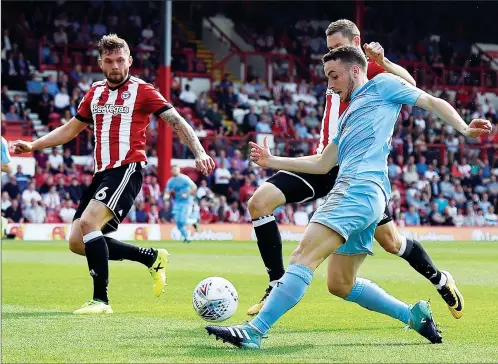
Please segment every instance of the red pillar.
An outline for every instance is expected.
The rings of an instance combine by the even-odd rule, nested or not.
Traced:
[[[363,0],[356,0],[355,4],[356,6],[356,20],[355,22],[357,26],[360,31],[360,35],[363,30],[363,24],[364,14],[365,8]]]
[[[159,184],[163,190],[170,176],[171,166],[171,161],[173,154],[173,133],[172,128],[161,119],[158,122],[159,133],[156,147],[158,158],[158,169],[157,169]],[[169,66],[160,66],[159,70],[160,88],[161,93],[168,101],[170,100],[171,80],[171,70]]]

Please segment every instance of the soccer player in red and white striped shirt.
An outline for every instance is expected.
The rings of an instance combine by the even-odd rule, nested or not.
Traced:
[[[270,279],[270,284],[261,300],[247,310],[250,316],[258,313],[275,284],[284,274],[281,237],[273,213],[276,208],[286,203],[297,203],[308,202],[327,195],[334,185],[337,176],[338,165],[324,175],[314,175],[284,171],[278,172],[259,188],[250,200],[248,205],[258,241],[258,246]],[[463,316],[463,298],[459,293],[450,273],[438,270],[422,246],[418,241],[406,238],[399,234],[387,208],[382,219],[377,226],[374,238],[386,251],[399,256],[406,260],[413,268],[433,284],[447,304],[452,315],[456,318]],[[336,135],[339,117],[347,107],[349,103],[341,102],[339,96],[328,90],[326,96],[326,105],[322,123],[321,137],[315,153],[320,154]],[[390,72],[415,85],[415,80],[404,68],[391,62],[385,57],[383,48],[377,42],[363,45],[364,51],[369,58],[367,76],[370,79],[383,72]],[[356,25],[351,21],[343,19],[330,24],[326,31],[328,48],[333,49],[343,45],[353,45],[361,48],[360,33]],[[329,292],[341,297],[346,297],[355,284],[354,277],[340,275],[344,272],[342,265],[354,264],[353,260],[340,256],[331,256],[329,266],[329,277],[334,276],[334,280],[329,281]],[[301,158],[317,158],[315,155]]]
[[[15,153],[24,153],[64,144],[73,139],[90,124],[94,124],[95,146],[94,154],[95,164],[95,174],[91,183],[81,200],[73,221],[69,240],[70,250],[77,254],[86,256],[94,285],[93,299],[83,305],[75,314],[89,314],[112,313],[107,294],[108,276],[108,260],[130,260],[142,263],[148,267],[153,279],[153,292],[157,297],[161,294],[165,285],[165,269],[167,262],[168,252],[164,249],[142,248],[113,239],[104,235],[117,229],[119,223],[125,218],[133,204],[142,186],[142,169],[147,161],[145,150],[146,134],[150,113],[161,118],[174,128],[184,144],[188,146],[195,156],[197,168],[207,176],[215,167],[214,161],[209,157],[201,145],[194,131],[172,106],[153,86],[129,74],[129,68],[133,62],[127,42],[113,34],[102,36],[98,46],[99,56],[99,65],[106,78],[94,83],[82,100],[78,108],[77,115],[64,125],[33,142],[19,141],[15,142]]]

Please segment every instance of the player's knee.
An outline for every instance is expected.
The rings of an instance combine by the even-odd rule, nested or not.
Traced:
[[[276,207],[274,203],[271,198],[266,197],[262,194],[257,192],[248,200],[248,207],[250,214],[253,219],[256,218],[267,215],[272,214]]]
[[[74,235],[76,234],[71,234],[70,238],[69,239],[69,247],[70,251],[76,254],[81,255],[85,255],[85,249],[84,244],[81,238],[81,237]]]
[[[93,231],[95,231],[100,230],[99,223],[93,220],[96,220],[92,218],[87,214],[85,214],[81,217],[80,222],[80,227],[82,235],[85,235]]]
[[[399,252],[401,244],[399,234],[395,229],[385,228],[378,232],[377,231],[375,237],[378,242],[383,248],[387,252],[392,254],[396,254]]]
[[[342,298],[344,298],[348,296],[354,284],[354,282],[350,282],[349,280],[343,279],[339,279],[335,278],[337,279],[329,280],[327,283],[328,292],[335,296]]]

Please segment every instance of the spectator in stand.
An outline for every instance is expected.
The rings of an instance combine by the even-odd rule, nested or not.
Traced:
[[[37,202],[42,201],[42,197],[39,193],[35,188],[35,184],[34,182],[30,182],[27,189],[25,189],[22,193],[22,203],[24,206],[28,206],[32,201],[36,201]]]
[[[245,110],[249,108],[249,95],[246,90],[245,87],[241,86],[239,90],[238,97],[238,107]]]
[[[64,160],[57,147],[52,147],[52,152],[48,158],[48,167],[52,174],[57,174],[60,168],[64,164]]]
[[[63,164],[64,168],[66,171],[67,172],[71,171],[74,164],[74,161],[71,155],[71,149],[67,148],[64,150],[64,154],[62,158],[63,160]]]
[[[14,175],[16,179],[18,187],[19,187],[20,191],[23,191],[26,187],[31,177],[23,173],[22,166],[18,164],[16,174]]]
[[[494,206],[489,206],[487,210],[486,209],[487,212],[484,216],[486,223],[487,226],[498,226],[498,217],[494,211],[495,211]]]
[[[12,103],[15,107],[16,112],[21,118],[22,119],[26,119],[25,115],[27,110],[26,109],[26,105],[25,103],[20,101],[20,99],[19,95],[14,95],[13,103]]]
[[[161,189],[156,176],[152,176],[151,178],[151,182],[150,183],[145,185],[144,191],[144,195],[150,197],[151,201],[153,201],[157,203],[160,199],[161,197]]]
[[[71,72],[70,75],[70,79],[73,84],[76,85],[79,83],[83,75],[81,66],[80,64],[76,64],[74,68]]]
[[[186,84],[185,87],[184,91],[181,92],[179,97],[182,102],[188,106],[195,109],[197,98],[196,94],[192,91],[191,92],[191,88],[189,84]]]
[[[76,212],[75,208],[72,205],[72,201],[70,200],[63,200],[62,203],[61,208],[59,211],[59,216],[64,223],[71,223],[73,219]]]
[[[217,218],[215,214],[212,213],[209,207],[208,201],[205,197],[199,201],[200,215],[200,223],[203,224],[207,224],[216,222]]]
[[[24,223],[24,219],[21,208],[17,199],[12,199],[11,206],[6,209],[5,212],[5,216],[3,217],[7,218],[9,223]]]
[[[63,113],[64,110],[70,106],[70,97],[65,87],[62,87],[59,93],[56,94],[54,100],[54,105],[57,112],[62,113]]]
[[[4,186],[3,190],[6,191],[11,199],[18,199],[20,194],[20,190],[16,180],[15,176],[10,176],[9,178],[9,182]]]
[[[63,201],[65,199],[66,195],[67,192],[68,194],[67,188],[65,184],[65,180],[63,176],[62,175],[58,175],[57,180],[56,190],[59,195],[61,201]]]
[[[148,39],[152,39],[154,36],[154,31],[152,29],[152,25],[150,24],[148,24],[146,28],[142,30],[142,32],[141,34],[143,38]]]
[[[68,192],[73,203],[77,203],[81,200],[82,194],[82,188],[78,180],[78,179],[73,177],[72,180],[71,185],[67,187],[67,192]]]
[[[156,224],[160,223],[160,217],[158,208],[157,204],[153,203],[150,207],[150,210],[147,216],[148,221],[146,221],[150,224]]]
[[[419,226],[421,223],[420,216],[415,206],[410,206],[408,211],[404,213],[404,219],[407,226]]]
[[[81,92],[86,93],[90,90],[91,86],[91,84],[85,75],[83,75],[77,85],[79,89]]]
[[[160,214],[160,219],[161,223],[167,223],[172,222],[173,218],[172,210],[171,208],[171,204],[169,200],[165,200],[164,203],[163,209],[161,209]]]
[[[402,171],[401,167],[394,163],[393,159],[394,158],[390,157],[388,159],[388,177],[392,180],[399,180],[401,176],[403,171]]]
[[[61,72],[60,76],[60,80],[58,84],[58,88],[57,92],[59,92],[60,89],[65,88],[68,90],[68,94],[70,91],[71,93],[74,92],[73,86],[72,85],[69,80],[69,76],[65,73],[63,73]],[[77,82],[74,83],[77,84]]]
[[[260,133],[271,134],[271,128],[267,115],[261,115],[261,119],[256,125],[256,132]]]
[[[207,184],[207,180],[203,179],[202,179],[196,193],[196,198],[200,201],[203,197],[212,195],[212,191],[210,189]]]
[[[44,223],[46,218],[46,211],[42,204],[42,202],[38,200],[34,199],[29,202],[24,204],[26,207],[24,211],[24,217],[31,223]]]
[[[58,31],[53,34],[53,41],[56,46],[60,48],[62,48],[66,45],[68,44],[68,38],[63,26],[59,27]]]
[[[137,201],[135,205],[136,209],[135,216],[136,214],[136,222],[139,223],[146,223],[148,219],[147,213],[144,208],[144,203],[141,201]]]
[[[256,189],[249,176],[246,176],[244,180],[244,184],[240,189],[239,199],[241,203],[247,203],[247,202],[252,196],[255,193]]]
[[[214,102],[211,107],[207,111],[205,117],[203,118],[205,129],[210,130],[217,132],[221,131],[223,118],[221,114],[218,109],[218,105]]]
[[[17,113],[15,105],[11,104],[9,107],[9,111],[6,114],[6,120],[11,121],[21,121],[21,118],[19,114]]]
[[[59,89],[57,82],[55,82],[53,76],[51,75],[50,74],[44,84],[47,88],[50,95],[54,96],[58,93],[60,92]]]
[[[242,132],[244,133],[248,133],[256,130],[256,127],[259,120],[259,118],[258,114],[256,114],[254,106],[250,106],[249,109],[249,113],[245,114],[243,119],[242,126]]]
[[[230,172],[226,166],[224,161],[222,161],[219,166],[215,171],[214,175],[215,181],[215,192],[216,192],[222,195],[227,195],[228,191],[229,182],[231,177],[231,173]]]
[[[54,184],[54,179],[53,175],[47,174],[46,177],[45,181],[41,187],[40,187],[39,191],[41,195],[47,194],[52,186],[56,186]]]
[[[52,209],[54,210],[59,208],[60,204],[60,197],[57,191],[57,187],[55,185],[51,186],[48,193],[43,196],[43,201],[45,205],[48,209]]]
[[[225,219],[224,221],[228,223],[240,223],[241,221],[241,216],[240,212],[239,203],[237,200],[234,200],[229,206],[227,210],[226,209]]]
[[[1,195],[1,202],[0,200],[2,215],[3,217],[5,210],[11,206],[11,200],[9,195],[8,192],[4,191],[3,191]]]

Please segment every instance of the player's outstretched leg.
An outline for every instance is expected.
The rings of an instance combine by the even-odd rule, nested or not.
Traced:
[[[284,275],[285,271],[283,263],[282,243],[280,233],[273,212],[277,207],[285,204],[286,200],[284,195],[274,184],[268,183],[264,183],[255,193],[248,202],[248,207],[252,220],[257,240],[257,244],[268,274],[270,283],[260,301],[249,308],[247,314],[252,316],[257,314],[263,306],[276,282]]]
[[[237,347],[248,348],[259,348],[263,337],[278,319],[297,304],[304,295],[313,277],[314,271],[329,255],[337,249],[344,240],[341,236],[334,231],[320,224],[311,223],[307,228],[301,242],[292,255],[291,263],[283,276],[272,290],[264,306],[253,320],[245,325],[225,327],[215,326],[207,326],[206,329],[209,334],[214,334],[216,338],[228,342]]]
[[[166,269],[168,261],[168,251],[164,249],[144,248],[117,240],[108,236],[104,236],[107,246],[109,260],[118,261],[126,260],[138,262],[143,264],[148,268],[153,280],[153,292],[155,296],[160,296],[166,285]],[[77,254],[85,256],[86,254],[85,250],[86,246],[83,242],[83,237],[81,234],[80,219],[78,218],[72,223],[71,234],[69,240],[69,246],[71,251]]]
[[[88,301],[79,309],[74,312],[74,314],[92,314],[113,313],[111,306],[110,308],[107,292],[109,277],[109,268],[108,264],[109,254],[107,243],[101,231],[102,227],[113,217],[111,211],[103,205],[95,201],[91,201],[83,213],[79,223],[81,229],[89,271],[92,278],[94,287],[92,300]]]
[[[415,240],[407,238],[399,234],[392,220],[384,224],[381,221],[376,230],[375,234],[375,238],[384,249],[389,252],[397,255],[404,259],[419,273],[431,282],[436,288],[440,295],[447,304],[449,310],[454,318],[458,319],[462,317],[464,312],[464,299],[457,287],[455,281],[450,273],[446,271],[439,271],[423,247],[421,243]]]
[[[328,286],[329,292],[350,302],[354,302],[367,309],[387,315],[402,322],[419,333],[433,343],[442,343],[442,338],[437,328],[431,313],[428,303],[424,301],[419,301],[415,305],[410,306],[387,293],[387,292],[373,282],[363,278],[355,278],[359,268],[365,258],[364,254],[362,255],[334,255],[329,258],[328,267]]]

